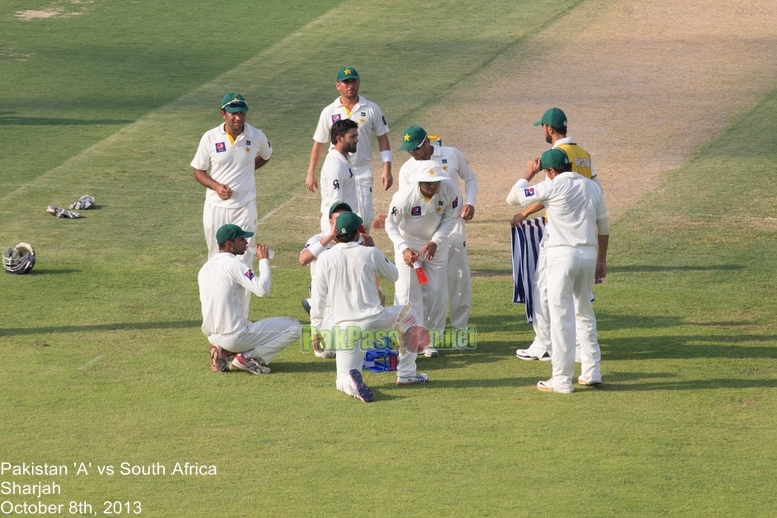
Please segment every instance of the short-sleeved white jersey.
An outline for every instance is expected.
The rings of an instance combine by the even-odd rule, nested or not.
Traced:
[[[349,113],[339,97],[322,111],[313,138],[317,142],[331,145],[330,131],[333,124],[339,120],[350,119],[359,124],[357,151],[351,155],[350,160],[353,165],[359,169],[370,166],[372,161],[372,142],[373,136],[382,136],[389,132],[385,117],[377,104],[359,96],[358,102]]]
[[[339,201],[345,202],[353,208],[357,207],[356,183],[354,177],[354,173],[348,159],[340,152],[332,148],[329,151],[325,159],[321,172],[321,212],[328,216],[328,212],[332,204]]]
[[[444,146],[433,146],[433,153],[430,159],[440,165],[443,174],[452,180],[457,189],[458,194],[461,195],[459,183],[459,178],[464,181],[466,196],[464,203],[474,206],[478,190],[477,176],[462,154],[457,148]],[[419,162],[412,157],[400,168],[399,179],[400,188],[412,183],[412,175]]]
[[[333,248],[322,253],[318,258],[319,266],[316,270],[311,290],[311,324],[319,328],[325,307],[332,308],[331,325],[339,325],[345,322],[360,322],[369,321],[380,315],[383,309],[381,305],[375,280],[375,273],[392,283],[398,280],[398,269],[377,247],[364,247],[355,242],[337,244]]]
[[[255,274],[250,268],[233,254],[226,252],[220,252],[203,265],[199,273],[198,280],[203,319],[202,330],[205,335],[230,335],[239,331],[248,323],[244,316],[246,313],[246,289],[261,297],[269,296],[271,280],[269,262],[266,258],[259,261],[259,275]]]
[[[257,155],[267,161],[272,155],[272,147],[262,131],[245,123],[243,131],[232,144],[230,136],[226,131],[224,123],[203,134],[194,158],[190,164],[193,168],[209,172],[210,176],[219,183],[228,185],[234,192],[229,199],[223,201],[213,189],[206,189],[206,200],[214,205],[230,209],[240,208],[255,200],[256,196],[255,164],[254,160]]]
[[[421,192],[417,181],[411,184],[401,188],[392,198],[385,226],[387,233],[396,247],[400,252],[411,246],[416,252],[427,243],[433,240],[438,246],[447,238],[457,223],[461,210],[461,201],[456,188],[450,180],[442,180],[438,191],[431,199],[427,199]]]
[[[514,186],[507,198],[507,202],[514,205],[519,204],[525,207],[540,201],[546,208],[548,215],[546,247],[564,246],[590,249],[588,254],[595,258],[595,248],[598,243],[597,220],[607,219],[607,211],[602,190],[596,182],[573,172],[565,172],[552,179],[547,179],[532,186],[524,179],[520,179]]]

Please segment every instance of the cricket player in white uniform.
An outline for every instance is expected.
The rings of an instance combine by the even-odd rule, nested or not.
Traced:
[[[545,258],[546,275],[552,344],[552,378],[537,384],[539,390],[566,393],[573,393],[572,379],[574,371],[576,341],[580,344],[582,369],[578,382],[582,385],[597,385],[601,383],[600,352],[596,328],[596,320],[590,296],[594,283],[601,283],[607,274],[606,257],[609,240],[609,224],[603,193],[597,183],[572,171],[566,153],[560,149],[551,149],[542,154],[539,168],[546,171],[547,179],[531,187],[528,182],[537,174],[537,169],[530,161],[525,176],[517,182],[508,196],[508,203],[528,206],[538,201],[545,206],[549,216]]]
[[[257,225],[256,184],[254,171],[265,165],[273,155],[271,145],[263,132],[244,122],[249,107],[241,94],[231,93],[224,96],[222,100],[221,113],[224,123],[204,134],[191,165],[194,169],[194,178],[207,188],[203,214],[203,221],[209,259],[219,253],[219,246],[215,239],[217,229],[226,224],[234,224],[253,232]],[[241,259],[248,267],[252,267],[255,237],[249,239],[249,248]]]
[[[267,246],[255,244],[255,252],[259,261],[259,276],[236,257],[245,254],[248,243],[247,239],[253,236],[253,232],[248,232],[233,224],[228,224],[217,229],[216,238],[220,251],[201,268],[198,279],[203,319],[202,330],[210,342],[211,370],[218,372],[227,372],[231,361],[232,368],[246,371],[253,374],[265,374],[270,372],[268,365],[279,352],[299,338],[301,334],[301,326],[298,320],[290,317],[278,317],[251,322],[246,319],[245,292],[253,293],[260,297],[269,296],[271,280]]]
[[[452,181],[443,175],[439,165],[432,161],[417,161],[415,172],[410,175],[415,180],[393,195],[385,225],[387,234],[395,245],[395,260],[400,274],[395,286],[395,305],[411,304],[423,320],[425,328],[432,332],[432,343],[423,354],[428,357],[439,356],[435,346],[442,339],[446,320],[447,298],[447,284],[448,237],[456,225],[460,215],[460,198]],[[418,260],[428,279],[428,283],[422,286],[417,279],[413,266]]]
[[[383,169],[381,184],[385,190],[389,189],[393,182],[391,170],[392,155],[387,134],[389,130],[384,116],[378,105],[359,95],[360,77],[354,67],[342,67],[337,73],[335,86],[340,95],[334,102],[323,110],[313,137],[314,143],[311,151],[306,184],[312,193],[317,186],[316,173],[317,165],[330,138],[330,130],[333,124],[340,120],[351,119],[359,125],[358,130],[359,145],[351,157],[351,162],[356,182],[357,203],[353,206],[355,212],[361,216],[368,231],[375,214],[372,199],[372,142],[373,136],[377,137]]]
[[[532,324],[536,335],[529,349],[520,349],[516,350],[516,356],[523,360],[531,360],[550,361],[552,352],[547,291],[544,266],[545,262],[545,244],[548,236],[547,227],[540,246],[540,250],[537,262],[537,269],[532,279],[533,300],[535,309]],[[559,148],[566,152],[573,171],[595,181],[601,189],[601,184],[592,163],[590,154],[577,145],[572,137],[567,137],[567,118],[564,112],[558,108],[551,108],[544,113],[540,121],[535,122],[534,126],[541,126],[544,139],[555,148]],[[517,227],[529,216],[546,208],[540,203],[533,203],[513,217],[510,225]],[[540,161],[539,157],[530,161],[534,169],[539,172]],[[580,348],[576,347],[576,361],[580,362]]]
[[[320,223],[322,233],[327,234],[331,229],[331,224],[329,220],[329,210],[332,205],[341,201],[352,207],[356,207],[358,202],[357,196],[355,175],[349,160],[349,154],[354,152],[357,148],[358,140],[358,124],[347,119],[339,121],[332,125],[330,132],[330,137],[332,145],[324,162],[321,173],[321,218]]]
[[[411,182],[411,175],[417,166],[418,161],[431,160],[439,164],[443,175],[447,176],[456,188],[457,194],[461,199],[459,179],[464,181],[466,198],[455,226],[448,239],[448,258],[447,277],[451,327],[456,330],[467,330],[471,308],[472,296],[471,277],[466,248],[465,221],[470,221],[474,216],[478,184],[476,175],[460,151],[453,147],[432,146],[425,130],[418,126],[411,126],[404,132],[400,150],[407,150],[412,156],[400,169],[399,178],[400,189]]]
[[[330,231],[326,233],[319,233],[309,239],[300,253],[299,260],[299,264],[303,266],[310,265],[311,283],[315,275],[317,263],[317,258],[325,251],[330,249],[335,245],[335,241],[337,234],[335,223],[337,217],[344,212],[352,212],[352,208],[349,204],[342,202],[334,202],[329,210]],[[326,350],[316,347],[313,352],[317,357],[326,358],[331,358],[335,356],[336,350]],[[319,329],[328,329],[330,320],[327,316],[331,313],[331,308],[327,307],[324,313]],[[356,242],[369,246],[374,246],[374,242],[370,236],[362,235]],[[310,313],[312,300],[308,299],[303,299],[302,304],[307,313]]]
[[[413,312],[404,306],[384,308],[380,303],[375,282],[375,274],[393,283],[398,279],[398,270],[377,247],[360,246],[357,242],[362,221],[355,213],[345,212],[336,219],[337,245],[319,256],[312,287],[311,325],[320,329],[326,308],[331,308],[330,318],[332,329],[336,328],[349,337],[344,348],[338,350],[336,355],[337,371],[336,388],[367,403],[373,401],[373,395],[361,377],[363,361],[367,350],[373,347],[374,334],[368,331],[382,330],[389,331],[399,324],[403,331],[420,323]],[[397,385],[425,383],[429,378],[426,374],[416,372],[415,353],[408,351],[400,354],[397,372]],[[357,330],[355,337],[349,330]]]

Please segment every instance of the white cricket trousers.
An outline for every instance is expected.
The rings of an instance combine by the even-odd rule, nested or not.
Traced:
[[[464,222],[459,216],[458,222],[449,236],[447,273],[448,297],[451,327],[456,330],[462,330],[467,329],[471,310],[472,298],[471,276],[466,247],[466,236]]]
[[[532,297],[534,304],[534,311],[532,324],[535,334],[534,340],[528,350],[531,355],[538,357],[542,357],[546,352],[552,353],[550,319],[548,301],[546,271],[546,235],[544,235],[540,245],[536,266],[536,271],[531,280]]]
[[[372,169],[371,163],[366,165],[357,167],[352,165],[356,187],[357,207],[352,207],[353,211],[359,215],[362,219],[366,232],[370,233],[371,224],[375,216],[372,193],[373,184]]]
[[[208,251],[208,260],[214,257],[219,251],[216,235],[217,229],[226,224],[236,224],[245,231],[256,233],[257,223],[257,212],[255,200],[238,209],[226,209],[212,204],[206,200],[204,205],[203,218],[203,223]],[[248,239],[248,245],[245,254],[239,257],[250,269],[253,264],[256,235]]]
[[[601,381],[600,364],[600,351],[597,334],[595,316],[590,298],[593,285],[596,263],[596,248],[591,246],[581,247],[549,247],[546,253],[547,267],[547,287],[551,326],[553,387],[558,392],[573,392],[572,380],[574,372],[576,340],[581,347],[582,377],[588,381]]]
[[[275,317],[253,322],[249,322],[239,331],[230,335],[212,335],[208,337],[211,344],[215,344],[230,352],[241,353],[246,357],[254,358],[266,364],[270,363],[282,350],[296,341],[301,335],[301,325],[297,319],[290,317]]]
[[[446,322],[448,297],[448,244],[446,239],[438,247],[433,260],[429,262],[421,257],[421,263],[429,282],[423,286],[419,284],[414,269],[406,264],[402,253],[395,249],[395,263],[398,269],[399,277],[395,284],[395,305],[399,306],[409,304],[418,314],[425,328],[430,331],[435,330],[440,333],[436,338],[433,333],[430,347],[436,347],[435,340],[442,338]],[[411,248],[417,252],[421,249],[416,244],[411,244]]]
[[[208,251],[208,260],[220,252],[216,238],[216,231],[225,224],[235,224],[245,231],[254,232],[254,236],[248,239],[248,245],[244,254],[238,257],[250,268],[252,268],[255,254],[254,249],[256,241],[257,213],[255,200],[238,209],[228,209],[214,205],[205,200],[203,215],[203,223]],[[248,315],[251,298],[250,290],[245,290],[245,306],[246,310],[244,318],[248,319]]]
[[[396,329],[398,323],[401,327],[403,333],[413,326],[420,325],[420,318],[412,308],[407,308],[403,315],[404,305],[384,308],[380,314],[367,322],[360,321],[344,322],[339,325],[341,329],[350,326],[358,326],[365,330],[384,330],[388,331]],[[362,371],[363,362],[367,351],[374,348],[374,343],[365,343],[360,340],[353,344],[348,344],[349,348],[345,350],[338,350],[336,356],[337,377],[336,382],[337,389],[352,396],[356,395],[350,382],[349,372],[353,369]],[[416,374],[416,353],[407,352],[406,354],[400,354],[397,369],[397,377],[410,377]]]

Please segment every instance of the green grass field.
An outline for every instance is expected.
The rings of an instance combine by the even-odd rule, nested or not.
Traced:
[[[774,516],[777,437],[776,223],[774,163],[777,158],[777,90],[719,135],[612,226],[610,276],[596,292],[604,384],[567,397],[537,392],[534,383],[549,376],[549,364],[515,360],[513,351],[533,337],[504,277],[476,277],[472,323],[478,330],[478,349],[418,362],[433,380],[423,387],[396,388],[392,374],[366,374],[377,401],[365,406],[334,389],[334,364],[291,347],[275,360],[271,376],[217,375],[208,370],[206,338],[201,334],[196,275],[206,256],[201,227],[203,189],[193,180],[189,163],[202,133],[219,123],[218,102],[225,91],[242,91],[251,105],[248,120],[269,134],[276,155],[258,174],[260,218],[287,202],[287,208],[261,222],[258,236],[276,249],[271,297],[252,301],[251,318],[289,314],[308,322],[298,301],[308,292],[309,272],[295,263],[299,247],[317,229],[317,201],[303,186],[313,128],[321,108],[335,98],[332,75],[341,64],[354,64],[363,78],[362,94],[379,102],[391,124],[396,157],[396,135],[420,112],[445,101],[446,91],[476,83],[474,76],[507,49],[520,45],[580,3],[530,0],[475,3],[440,0],[426,6],[411,2],[233,2],[223,6],[208,2],[95,0],[90,3],[7,0],[0,5],[0,185],[0,247],[30,241],[38,251],[38,263],[30,276],[0,276],[0,462],[69,465],[68,476],[0,476],[0,483],[59,483],[63,494],[40,499],[51,503],[87,502],[102,516],[106,501],[142,502],[143,515],[175,517],[298,516]],[[57,220],[44,212],[50,202],[64,207],[87,192],[97,197],[97,207],[79,220]],[[47,7],[82,15],[20,21],[13,13]],[[166,476],[121,475],[120,463],[167,466]],[[473,269],[508,270],[508,257],[487,258],[473,249]],[[172,475],[174,464],[216,465],[216,476]],[[0,502],[38,502],[36,497],[2,494]],[[114,465],[115,475],[100,475],[96,466]],[[86,463],[90,474],[75,474],[79,462]]]

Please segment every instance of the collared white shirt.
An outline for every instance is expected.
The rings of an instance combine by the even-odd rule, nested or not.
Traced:
[[[461,199],[452,181],[448,180],[442,180],[438,192],[429,200],[421,193],[418,181],[404,187],[395,193],[392,199],[385,225],[386,231],[398,251],[402,252],[406,248],[411,247],[417,251],[431,240],[439,245],[447,238],[457,223],[461,210]]]
[[[475,201],[478,191],[478,184],[476,175],[461,152],[457,148],[445,146],[433,146],[433,152],[430,159],[439,164],[444,175],[451,179],[457,189],[457,193],[461,195],[459,182],[459,178],[464,181],[466,198],[465,204],[475,206]],[[399,179],[400,188],[412,183],[412,175],[418,162],[412,157],[400,168]]]
[[[581,248],[590,248],[590,252],[595,259],[595,248],[598,243],[597,220],[607,219],[607,211],[602,190],[596,182],[573,172],[565,172],[552,179],[547,179],[530,187],[527,181],[522,178],[513,187],[506,201],[512,205],[520,204],[525,207],[540,201],[546,208],[548,215],[548,238],[545,246],[550,247],[563,246]]]
[[[322,241],[326,236],[323,232],[315,235],[308,240],[303,248],[300,252],[300,254],[313,245]],[[317,263],[317,259],[315,259],[309,263],[311,278],[314,278]],[[325,245],[325,250],[328,250],[335,246],[334,240]],[[362,235],[357,241],[360,246],[364,243]]]
[[[243,316],[247,314],[246,307],[246,289],[261,297],[269,296],[271,283],[269,262],[266,258],[259,261],[259,275],[257,275],[232,253],[221,252],[204,264],[199,273],[198,280],[203,319],[202,330],[206,336],[217,335],[227,336],[240,331],[249,323]]]
[[[207,188],[206,193],[206,200],[216,206],[231,209],[241,208],[256,199],[255,163],[254,158],[258,155],[266,161],[272,156],[272,148],[264,133],[248,124],[244,124],[244,130],[232,144],[230,136],[226,131],[224,123],[205,133],[201,139],[196,153],[191,163],[192,168],[206,171],[210,170],[209,174],[216,182],[228,185],[234,194],[228,199],[222,200],[214,190]]]
[[[313,138],[316,142],[331,145],[330,131],[333,124],[339,120],[350,119],[359,124],[357,151],[351,155],[350,160],[354,167],[358,169],[371,166],[372,160],[372,138],[384,135],[389,131],[384,115],[378,105],[366,99],[360,95],[358,102],[349,113],[339,97],[322,111]]]
[[[339,201],[347,203],[353,208],[357,208],[356,183],[354,177],[354,172],[348,159],[341,153],[332,147],[326,157],[321,172],[321,178],[320,182],[322,199],[321,204],[321,213],[327,216],[332,204]]]
[[[311,326],[320,327],[325,307],[331,307],[331,325],[339,325],[345,322],[361,322],[368,321],[378,316],[382,310],[375,280],[375,273],[393,284],[398,278],[398,269],[377,247],[364,247],[355,242],[337,244],[332,248],[322,253],[318,259],[319,265],[316,269],[311,289]]]

